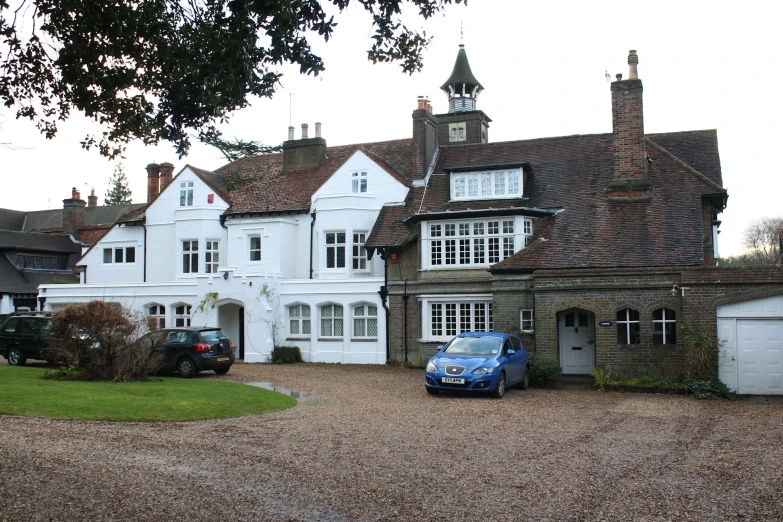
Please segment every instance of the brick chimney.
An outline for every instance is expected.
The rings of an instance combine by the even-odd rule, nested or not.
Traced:
[[[159,192],[163,192],[170,183],[171,183],[173,174],[174,166],[172,163],[165,162],[160,165]]]
[[[147,202],[148,204],[160,193],[160,174],[161,166],[155,163],[151,163],[146,166],[148,179]]]
[[[424,96],[419,96],[417,100],[417,109],[413,111],[412,117],[413,121],[413,171],[412,176],[413,180],[424,180],[438,146],[438,118],[432,114],[432,107],[429,101]]]
[[[313,168],[317,168],[322,164],[326,157],[326,141],[321,137],[308,138],[308,124],[302,124],[302,138],[298,140],[293,139],[293,128],[289,126],[289,140],[283,142],[283,167],[284,171],[291,170]],[[317,134],[320,134],[321,125],[316,123]]]
[[[643,88],[637,72],[638,57],[635,50],[631,50],[628,57],[629,71],[629,79],[622,81],[622,75],[617,75],[617,80],[611,84],[613,133],[613,178],[608,187],[610,201],[626,202],[646,201],[651,198],[651,185],[647,176],[647,159],[645,153],[642,98]]]
[[[87,206],[90,207],[95,207],[97,206],[98,198],[95,194],[95,189],[93,188],[92,187],[90,196],[88,196],[88,202]]]
[[[80,234],[80,230],[84,223],[84,218],[86,202],[80,199],[80,192],[73,186],[71,199],[63,199],[63,234],[68,234],[78,239]]]

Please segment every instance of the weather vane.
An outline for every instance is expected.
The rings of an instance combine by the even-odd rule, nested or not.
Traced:
[[[463,45],[464,43],[463,24],[462,20],[461,22],[460,31],[460,45]]]

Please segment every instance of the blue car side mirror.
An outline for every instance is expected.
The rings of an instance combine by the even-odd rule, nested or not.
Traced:
[[[444,346],[442,345],[438,345],[436,349],[439,353],[440,352],[444,349]]]

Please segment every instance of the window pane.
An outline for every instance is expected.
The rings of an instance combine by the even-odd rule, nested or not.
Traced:
[[[299,317],[300,315],[300,305],[294,305],[289,307],[289,316],[292,317]]]
[[[112,263],[112,249],[105,248],[107,249],[103,249],[103,262],[106,263]],[[24,256],[19,256],[22,257]],[[22,266],[24,265],[19,265]]]
[[[330,319],[322,319],[321,322],[321,334],[326,337],[329,336],[333,336],[332,329],[332,320]]]
[[[366,193],[367,191],[367,181],[366,179],[362,179],[361,182],[361,190],[359,190],[363,193]]]
[[[332,305],[324,305],[326,306],[322,306],[321,313],[322,317],[332,317],[333,310]]]
[[[370,337],[377,337],[378,335],[377,323],[377,319],[375,319],[369,318],[371,319],[367,319],[367,335]]]
[[[187,193],[187,206],[192,206],[193,204],[193,190],[188,190]]]
[[[343,246],[341,247],[335,247],[337,260],[336,259],[337,267],[340,268],[344,268],[345,266],[345,247]],[[343,240],[344,242],[344,237]]]
[[[129,263],[134,263],[135,261],[135,247],[127,247],[125,251],[126,257],[126,262]]]
[[[357,193],[359,188],[358,180],[357,179],[353,179],[355,180],[352,180],[352,191],[353,193]]]
[[[308,334],[308,336],[311,332],[310,324],[311,324],[310,320],[304,319],[302,321],[302,333],[304,334]]]
[[[365,337],[365,319],[354,319],[354,330],[353,335],[356,337]]]
[[[375,306],[370,306],[372,305],[368,306],[368,310],[367,315],[370,316],[377,316],[377,307]]]
[[[299,330],[300,324],[299,320],[295,319],[291,319],[290,322],[290,334],[295,335],[300,333]]]
[[[343,320],[341,319],[334,319],[334,330],[335,334],[334,335],[338,337],[342,337],[343,335]]]
[[[310,307],[307,305],[301,305],[301,310],[303,318],[304,317],[310,317]]]
[[[506,176],[505,172],[499,172],[495,174],[495,195],[501,195],[505,194],[505,182]]]

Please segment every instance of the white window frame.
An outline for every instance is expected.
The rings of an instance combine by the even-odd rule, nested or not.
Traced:
[[[670,308],[663,307],[653,311],[653,317],[652,321],[653,325],[653,342],[656,344],[676,344],[676,322],[677,324],[676,315],[676,311]],[[674,337],[675,337],[674,341],[667,341],[666,326],[668,324],[674,324],[675,332]],[[656,329],[656,325],[660,325],[662,341],[661,343],[655,343]],[[655,313],[660,310],[662,313],[662,319],[655,319]],[[673,319],[667,318],[667,311],[668,311],[675,315]]]
[[[368,171],[355,171],[351,173],[351,189],[352,193],[367,193],[369,184],[368,177]]]
[[[535,318],[533,309],[520,309],[520,331],[527,333],[534,333],[534,326]]]
[[[193,206],[194,198],[194,182],[192,181],[180,182],[180,200],[179,205],[180,207]]]
[[[175,327],[191,327],[192,306],[184,303],[180,303],[175,305],[174,306],[174,323]]]
[[[369,233],[366,231],[352,231],[352,243],[351,247],[352,257],[352,272],[369,272],[371,268],[370,262],[367,258],[366,250],[364,246]]]
[[[506,216],[494,218],[441,221],[426,221],[421,223],[421,265],[423,270],[436,269],[486,268],[511,256],[529,243],[533,228],[531,218],[520,216]]]
[[[360,303],[351,306],[352,314],[351,329],[352,339],[373,340],[377,340],[378,336],[378,309],[377,305],[370,303]],[[370,325],[373,320],[375,324],[375,335],[369,335]],[[361,325],[361,333],[357,333],[357,327]],[[374,308],[374,314],[371,313]]]
[[[198,253],[198,240],[181,240],[182,268],[182,274],[197,274],[199,266]],[[187,258],[187,270],[185,262]],[[186,251],[186,244],[188,248]],[[193,247],[195,244],[195,250]]]
[[[343,339],[345,334],[345,323],[344,306],[337,303],[325,303],[318,305],[319,331],[319,338],[332,339]],[[330,325],[331,334],[325,334],[324,321],[328,321]],[[324,315],[325,307],[331,307],[330,315]],[[341,334],[336,334],[338,323],[340,326]],[[336,314],[339,309],[339,315]]]
[[[618,341],[619,339],[619,329],[621,324],[625,331],[626,342],[617,344],[632,345],[641,344],[641,313],[637,310],[627,307],[616,312],[625,312],[625,318],[617,320],[618,332]],[[637,334],[638,338],[637,342],[632,343],[631,332],[633,325],[636,325],[638,332]],[[638,319],[631,319],[631,316],[630,312],[636,312]]]
[[[324,232],[324,265],[325,269],[331,271],[345,271],[347,267],[347,241],[348,234],[346,230],[329,230]],[[329,264],[329,254],[330,250],[333,250],[333,254],[334,266],[330,267]],[[338,253],[341,248],[343,254],[342,259],[342,266],[338,266]],[[334,234],[334,242],[329,244],[329,236]],[[338,242],[339,238],[339,234],[343,234],[343,239],[342,243]]]
[[[259,262],[263,259],[262,255],[263,243],[262,238],[260,234],[256,234],[248,236],[248,258],[249,262]],[[258,248],[254,248],[253,243],[254,238],[258,240]],[[254,259],[254,253],[257,253],[257,259]]]
[[[153,318],[157,324],[158,328],[166,328],[166,306],[154,303],[147,306],[146,309],[149,317]]]
[[[219,248],[220,244],[219,240],[206,240],[205,245],[205,273],[217,273],[219,264],[220,254],[220,250]]]
[[[450,196],[452,201],[497,199],[510,199],[521,198],[523,194],[523,173],[521,168],[455,173],[450,173]]]
[[[312,319],[311,306],[304,303],[293,303],[286,305],[286,307],[288,318],[288,338],[309,338],[312,334]],[[305,328],[306,324],[308,332],[304,332]],[[305,310],[307,311],[307,315],[303,315]],[[292,326],[296,324],[296,328]],[[294,332],[295,329],[299,332]]]
[[[136,246],[125,246],[123,247],[109,247],[103,248],[103,264],[135,264],[135,254]],[[129,250],[133,250],[134,254],[134,261],[127,261],[127,255]],[[116,260],[119,253],[121,260]],[[109,253],[109,261],[107,261],[107,253]]]
[[[422,342],[432,341],[447,342],[459,333],[470,331],[494,331],[493,299],[491,294],[465,294],[442,296],[444,295],[420,296],[422,315]],[[448,322],[454,325],[450,328]],[[464,313],[468,311],[469,317]],[[439,320],[435,319],[439,314]]]

